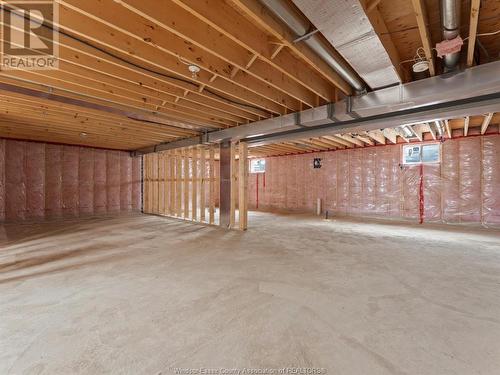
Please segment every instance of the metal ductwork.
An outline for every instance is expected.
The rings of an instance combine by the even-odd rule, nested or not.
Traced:
[[[460,0],[441,0],[441,12],[442,34],[443,40],[451,40],[457,37],[460,31],[460,24],[461,2]],[[445,72],[453,70],[457,67],[460,59],[460,52],[445,55],[443,60]]]
[[[353,68],[366,83],[373,89],[381,88],[401,83],[401,79],[396,70],[387,51],[371,23],[360,0],[292,0],[295,4],[312,23],[325,37],[328,41]]]
[[[358,94],[366,91],[365,85],[351,68],[343,62],[339,62],[332,54],[329,50],[329,47],[318,35],[308,34],[312,31],[308,20],[307,20],[293,8],[288,4],[286,0],[261,0],[262,3],[276,16],[284,22],[296,35],[300,43],[305,43],[348,83],[349,83]]]
[[[256,145],[342,133],[355,132],[423,123],[500,111],[500,61],[473,67],[455,74],[437,76],[375,91],[358,97],[348,97],[341,101],[291,114],[285,115],[227,129],[207,133],[200,136],[150,147],[137,151],[145,153],[190,146],[203,143],[216,143],[228,139],[239,140],[243,139],[251,144]]]

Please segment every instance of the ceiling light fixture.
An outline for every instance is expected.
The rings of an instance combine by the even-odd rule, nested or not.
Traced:
[[[84,138],[87,137],[88,134],[84,132],[81,132],[80,135],[80,137]]]
[[[192,76],[193,79],[197,79],[198,74],[200,71],[201,70],[199,66],[193,64],[189,64],[191,65],[188,65],[188,70],[191,72]]]

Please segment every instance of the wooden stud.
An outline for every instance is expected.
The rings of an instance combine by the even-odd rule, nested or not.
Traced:
[[[182,214],[182,158],[183,160],[182,150],[178,150],[176,156],[176,216],[181,218]]]
[[[192,207],[191,210],[191,219],[196,222],[198,219],[197,205],[198,193],[198,149],[196,146],[191,149],[192,169],[192,181],[191,186],[192,192],[191,190],[192,195],[191,202]]]
[[[159,183],[159,212],[157,212],[161,215],[165,215],[165,155],[162,151],[158,155],[158,159],[159,165],[158,163]]]
[[[206,171],[206,150],[202,145],[200,148],[200,163],[199,167],[200,171],[199,176],[200,174],[200,203],[199,201],[200,209],[200,221],[204,223],[206,214],[205,216],[206,203],[205,198],[206,200],[205,193]]]
[[[210,194],[209,203],[209,223],[214,225],[215,221],[215,182],[216,184],[215,177],[215,145],[211,143],[209,153],[210,162],[209,173],[209,196]]]
[[[230,156],[231,160],[230,165],[231,183],[230,204],[230,220],[229,227],[234,229],[235,223],[236,199],[236,170],[235,166],[236,160],[236,146],[234,142],[231,142],[230,151]]]
[[[238,205],[239,209],[239,230],[246,230],[248,226],[248,144],[245,142],[239,142],[239,170],[238,172],[239,176],[238,180],[239,190],[239,201]]]
[[[183,204],[184,202],[183,214],[183,218],[186,219],[189,217],[189,198],[190,172],[190,168],[189,166],[191,150],[189,149],[184,149],[183,154],[183,191],[184,197]]]

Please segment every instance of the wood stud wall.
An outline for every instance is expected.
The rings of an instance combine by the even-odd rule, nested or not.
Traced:
[[[216,210],[218,203],[217,188],[220,182],[219,178],[218,165],[215,158],[218,153],[218,145],[206,146],[199,146],[155,153],[144,155],[144,213],[175,217],[197,222],[217,225]],[[243,143],[237,146],[234,142],[231,147],[232,162],[231,166],[232,186],[230,199],[231,203],[230,228],[248,229],[248,146]],[[238,217],[236,213],[237,207],[239,211]]]

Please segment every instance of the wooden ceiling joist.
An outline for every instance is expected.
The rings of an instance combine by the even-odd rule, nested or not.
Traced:
[[[199,83],[226,93],[231,93],[237,98],[279,114],[285,114],[285,108],[294,111],[300,110],[300,101],[283,91],[277,90],[274,81],[278,77],[269,77],[273,82],[267,82],[263,79],[255,79],[246,72],[242,72],[231,79],[231,72],[237,65],[232,64],[173,33],[168,33],[161,29],[164,23],[154,25],[152,21],[136,13],[135,20],[131,22],[131,11],[120,4],[115,2],[108,2],[104,4],[96,0],[88,0],[84,2],[76,0],[61,1],[60,16],[62,29],[98,44],[108,49],[127,54],[135,59],[152,64],[188,79],[194,80],[187,68],[187,64],[194,64],[203,69],[195,80]],[[247,54],[239,64],[244,67],[251,55]],[[213,72],[222,78],[210,82]],[[157,13],[161,13],[160,9],[157,5]],[[229,54],[232,48],[227,48]],[[205,32],[210,32],[205,27]]]
[[[265,62],[302,85],[306,88],[327,101],[334,101],[334,91],[330,83],[322,77],[317,74],[309,65],[297,58],[288,51],[283,49],[284,45],[279,43],[273,50],[273,44],[270,43],[269,36],[265,33],[256,25],[244,17],[225,1],[220,1],[216,7],[209,3],[197,0],[172,0],[177,4],[196,17],[220,32],[247,50],[251,51],[256,57]],[[277,58],[281,51],[284,52]],[[147,0],[151,3],[155,0]]]
[[[413,7],[415,16],[417,21],[422,47],[425,53],[427,60],[429,63],[429,71],[431,76],[435,76],[435,66],[433,54],[432,45],[431,39],[428,27],[428,19],[426,7],[424,0],[412,0]]]
[[[483,121],[481,125],[481,131],[480,129],[481,134],[485,134],[487,130],[493,116],[493,113],[487,113],[489,114],[485,115]]]
[[[474,59],[474,52],[476,40],[477,30],[479,18],[479,13],[481,0],[471,0],[471,5],[469,27],[468,43],[467,54],[467,66],[469,67],[473,65]]]

